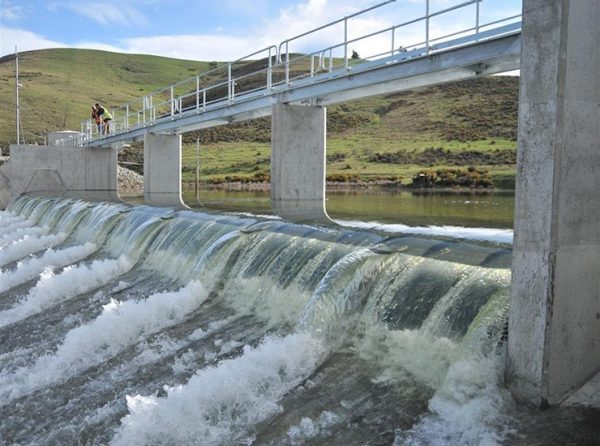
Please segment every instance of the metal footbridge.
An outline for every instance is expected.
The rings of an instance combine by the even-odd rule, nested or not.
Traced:
[[[113,118],[109,134],[105,136],[92,120],[82,122],[80,137],[60,141],[65,145],[81,145],[90,147],[115,146],[143,138],[146,133],[176,134],[270,115],[275,103],[315,105],[330,105],[354,99],[519,69],[521,46],[521,16],[517,15],[481,24],[481,0],[470,0],[442,10],[432,11],[427,0],[425,14],[396,25],[355,37],[353,26],[373,11],[393,7],[396,0],[389,0],[260,50],[232,62],[220,63],[208,71],[151,93],[111,110]],[[471,22],[467,28],[443,35],[434,35],[435,21],[457,17],[457,12],[462,22],[466,16]],[[339,43],[308,53],[292,52],[304,42],[318,40],[320,35],[329,35],[340,32]],[[371,54],[359,56],[353,48],[366,48]]]

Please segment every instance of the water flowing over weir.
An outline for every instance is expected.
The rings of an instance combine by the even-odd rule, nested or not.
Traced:
[[[92,204],[74,200],[22,197],[0,219],[0,444],[190,444],[213,445],[254,444],[492,444],[503,439],[513,427],[511,399],[498,383],[503,364],[503,341],[510,282],[510,246],[486,241],[468,241],[437,237],[290,224],[280,220],[112,204]]]

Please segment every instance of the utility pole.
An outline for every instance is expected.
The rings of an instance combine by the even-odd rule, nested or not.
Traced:
[[[19,77],[18,56],[17,47],[15,44],[15,75],[16,87],[15,85],[16,93],[16,140],[17,144],[20,144],[20,119],[19,98],[19,90],[20,86],[19,81]]]

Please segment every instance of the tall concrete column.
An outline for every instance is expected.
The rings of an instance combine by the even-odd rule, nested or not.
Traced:
[[[507,379],[516,396],[542,406],[558,403],[600,371],[600,5],[598,0],[524,0],[519,115],[519,138],[513,257],[512,295],[509,328]]]
[[[145,200],[148,204],[156,206],[185,207],[182,200],[181,193],[181,135],[168,135],[147,133],[144,138],[144,196]]]
[[[293,106],[285,104],[275,104],[272,111],[271,202],[274,212],[281,217],[295,221],[329,221],[325,208],[326,136],[326,109],[322,107]]]

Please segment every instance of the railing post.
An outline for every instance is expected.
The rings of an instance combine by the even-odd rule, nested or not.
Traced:
[[[286,40],[286,53],[285,72],[285,77],[286,85],[289,85],[289,44]]]
[[[478,0],[476,3],[476,28],[475,26],[476,32],[477,37],[479,33],[480,23],[480,4]]]
[[[196,76],[196,111],[198,114],[199,110],[200,94],[200,80],[199,76]]]
[[[230,61],[228,64],[228,98],[229,102],[232,102],[232,65]]]
[[[206,89],[203,89],[203,110],[207,109],[206,108]]]
[[[395,27],[392,27],[391,32],[392,32],[391,41],[391,56],[393,56],[395,51]]]
[[[348,29],[347,25],[348,19],[346,18],[348,17],[344,18],[344,59],[345,69],[347,70],[349,69],[348,48],[347,39],[348,41]]]
[[[426,31],[425,29],[426,35],[426,49],[428,55],[430,51],[429,48],[429,19],[430,5],[430,1],[426,0]]]
[[[328,71],[331,73],[333,70],[333,50],[330,46],[329,51],[329,66]]]
[[[314,75],[314,61],[315,55],[311,55],[311,61],[310,72],[310,76],[313,77]]]
[[[172,85],[170,88],[170,96],[171,112],[171,116],[174,116],[175,111],[174,92],[174,88]]]
[[[270,46],[268,54],[268,61],[267,82],[267,89],[270,91],[272,88],[272,56],[271,51],[272,53],[272,49]]]
[[[129,129],[129,104],[126,104],[126,114],[125,123],[126,129]]]

